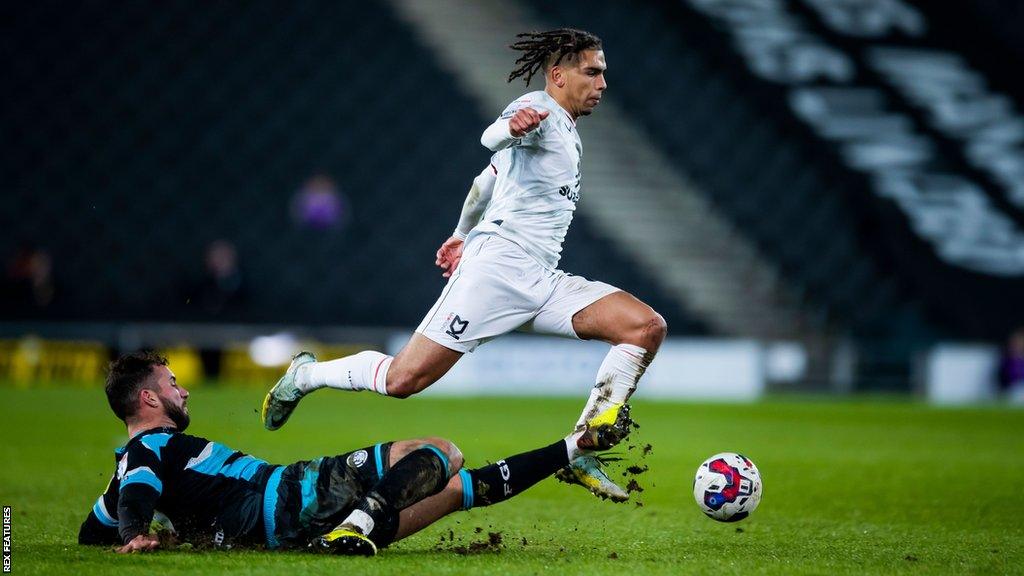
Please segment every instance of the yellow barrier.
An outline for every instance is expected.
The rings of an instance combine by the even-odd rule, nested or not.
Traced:
[[[82,385],[94,385],[102,383],[110,352],[102,343],[87,341],[52,341],[29,337],[17,340],[0,340],[0,381],[10,382],[19,387],[27,387],[40,384],[66,383]]]
[[[194,388],[203,382],[205,375],[200,355],[195,349],[186,345],[179,345],[161,349],[156,352],[168,359],[169,366],[174,373],[177,381],[188,389]]]
[[[0,340],[0,381],[23,387],[60,383],[88,386],[102,386],[105,379],[110,351],[103,343],[88,341],[56,341],[30,337],[16,340]],[[234,343],[224,348],[221,354],[220,380],[226,383],[270,387],[281,375],[289,362],[285,358],[279,365],[258,365],[252,358],[248,344]],[[166,357],[179,382],[188,387],[195,387],[205,380],[205,374],[198,350],[186,345],[178,345],[157,350]],[[321,359],[335,359],[365,350],[375,350],[376,346],[364,344],[334,345],[306,342],[302,348],[313,351]]]

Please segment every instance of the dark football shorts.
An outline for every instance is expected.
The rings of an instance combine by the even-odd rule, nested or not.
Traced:
[[[340,524],[367,492],[382,478],[388,467],[391,442],[386,442],[339,455],[298,462],[280,468],[271,475],[264,500],[264,518],[268,548],[294,548],[307,546],[312,539],[328,532]],[[397,529],[397,517],[391,526],[382,526],[381,530],[375,529],[371,536],[382,545],[389,543]]]

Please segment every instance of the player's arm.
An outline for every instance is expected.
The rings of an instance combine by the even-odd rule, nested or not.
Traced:
[[[443,277],[450,277],[461,259],[465,239],[480,220],[490,202],[496,178],[496,171],[492,165],[488,165],[474,180],[463,206],[458,224],[451,237],[446,240],[437,251],[435,264],[443,270]]]
[[[111,545],[120,543],[121,539],[118,530],[117,510],[118,506],[118,492],[119,484],[116,475],[111,479],[106,490],[97,500],[86,519],[82,524],[79,531],[78,542],[82,545]]]
[[[526,105],[521,99],[513,103],[503,112],[501,116],[484,131],[481,137],[481,144],[492,151],[496,152],[521,142],[532,133],[535,133],[549,113],[546,109],[536,109]]]
[[[150,534],[150,527],[153,517],[156,503],[163,491],[163,483],[161,478],[163,467],[159,456],[140,442],[130,446],[127,456],[127,462],[120,480],[117,511],[118,517],[118,529],[121,540],[125,545],[118,552],[127,552],[147,550],[157,547],[156,537]]]
[[[489,165],[474,179],[464,203],[457,226],[453,233],[453,237],[464,240],[480,220],[491,200],[496,179],[496,170],[493,165]]]

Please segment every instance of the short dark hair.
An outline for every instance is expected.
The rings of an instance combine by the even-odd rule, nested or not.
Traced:
[[[148,381],[154,366],[168,366],[168,359],[152,351],[145,350],[122,355],[110,364],[105,386],[105,390],[109,404],[115,415],[123,421],[137,412],[138,408],[138,392],[148,386],[152,389],[156,388]]]
[[[522,76],[527,85],[538,70],[558,65],[565,57],[574,58],[584,50],[597,50],[602,48],[602,40],[594,34],[586,31],[570,28],[561,28],[549,31],[521,33],[517,35],[518,40],[509,47],[524,54],[515,61],[516,66],[509,75],[508,82]]]

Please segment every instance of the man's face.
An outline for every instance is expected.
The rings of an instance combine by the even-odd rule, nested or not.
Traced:
[[[568,95],[574,113],[578,116],[589,115],[598,104],[607,86],[605,78],[605,71],[607,67],[603,50],[585,50],[578,54],[576,66],[567,67],[566,82],[565,89]]]
[[[177,384],[175,374],[166,366],[159,365],[154,367],[154,375],[157,379],[157,394],[164,409],[166,416],[172,420],[179,431],[183,431],[189,426],[190,419],[187,406],[188,391]]]

